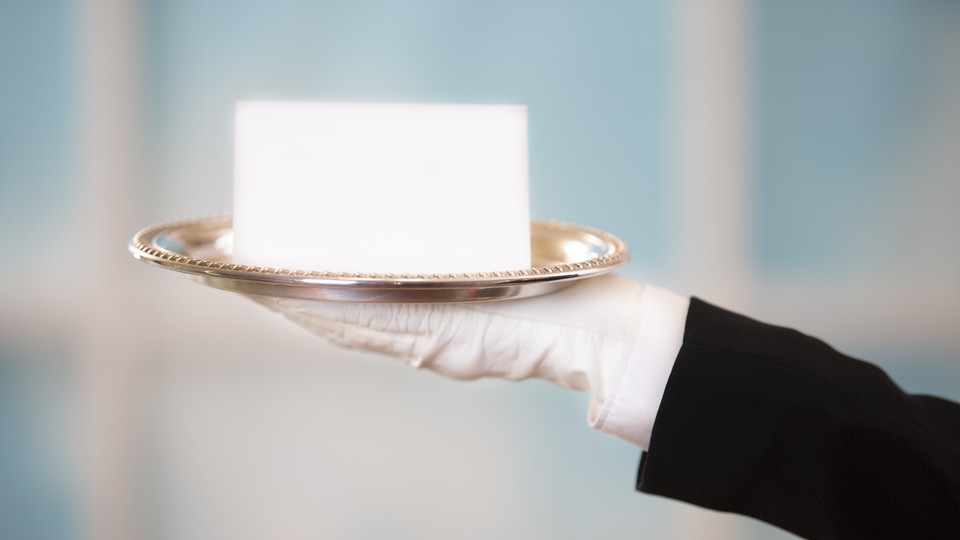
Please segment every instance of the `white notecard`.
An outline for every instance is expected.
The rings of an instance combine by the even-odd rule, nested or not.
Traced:
[[[234,220],[234,262],[247,265],[341,272],[382,273],[462,273],[517,269],[530,267],[530,232],[526,106],[510,105],[371,104],[290,102],[239,102],[236,110]]]

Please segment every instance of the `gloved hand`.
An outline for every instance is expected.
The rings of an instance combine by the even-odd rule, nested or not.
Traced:
[[[617,274],[585,280],[559,292],[540,297],[483,303],[435,304],[382,304],[330,302],[259,296],[252,298],[337,345],[395,356],[414,366],[425,368],[455,379],[494,377],[516,380],[538,377],[565,388],[593,392],[589,415],[591,425],[645,448],[667,377],[679,349],[688,300],[652,286],[644,286]]]

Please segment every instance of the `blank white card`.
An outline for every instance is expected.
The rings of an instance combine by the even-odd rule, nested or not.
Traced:
[[[235,128],[234,261],[241,264],[309,270],[370,273],[460,273],[518,269],[530,267],[530,232],[526,106],[508,105],[373,104],[290,102],[238,102]]]

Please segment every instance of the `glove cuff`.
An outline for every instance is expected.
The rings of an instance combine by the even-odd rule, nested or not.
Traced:
[[[607,363],[600,365],[602,387],[594,392],[590,407],[588,420],[591,427],[644,449],[648,448],[655,418],[671,371],[682,344],[689,302],[689,298],[647,284],[642,294],[638,311],[638,331],[630,352],[615,365]]]

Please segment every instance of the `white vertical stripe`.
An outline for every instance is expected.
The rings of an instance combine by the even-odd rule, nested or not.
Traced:
[[[748,176],[748,90],[750,83],[748,59],[749,12],[752,6],[747,0],[679,0],[673,3],[675,21],[673,98],[674,138],[674,221],[680,228],[675,244],[679,250],[677,280],[686,290],[728,307],[747,310],[750,275],[747,260],[750,202]],[[736,539],[744,536],[744,519],[726,514],[709,512],[686,505],[677,505],[670,516],[671,537],[686,538]]]
[[[77,3],[79,117],[80,177],[83,196],[77,201],[83,226],[70,237],[83,244],[83,264],[74,270],[82,279],[81,303],[72,306],[81,322],[81,381],[79,411],[82,503],[84,536],[95,540],[118,540],[138,537],[134,452],[135,389],[133,376],[139,353],[133,279],[129,274],[134,265],[124,250],[125,239],[135,230],[136,183],[139,171],[138,6],[136,0],[83,0]]]
[[[750,225],[748,102],[750,85],[749,60],[750,3],[746,0],[717,1],[707,0],[681,0],[675,3],[676,28],[674,72],[674,169],[676,173],[673,189],[677,203],[674,217],[680,232],[676,244],[680,250],[678,261],[683,284],[690,291],[727,306],[743,309],[750,279],[749,267],[746,262]]]

